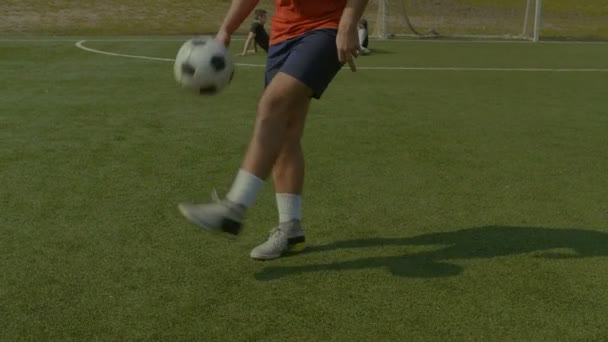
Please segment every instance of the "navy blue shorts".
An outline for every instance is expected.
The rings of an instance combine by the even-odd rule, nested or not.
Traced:
[[[331,81],[343,65],[338,60],[336,44],[336,39],[337,31],[334,29],[318,29],[303,34],[297,37],[287,40],[275,45],[270,46],[268,53],[265,77],[265,86],[267,86],[278,72],[283,72],[299,80],[312,89],[314,98],[319,99]]]

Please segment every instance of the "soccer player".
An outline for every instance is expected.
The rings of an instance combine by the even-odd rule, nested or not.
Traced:
[[[274,228],[266,241],[252,250],[250,256],[255,259],[266,260],[277,258],[288,251],[302,248],[305,240],[302,224],[302,194],[304,178],[304,158],[300,142],[311,98],[319,99],[343,64],[348,63],[354,72],[353,59],[357,56],[360,48],[357,27],[368,0],[275,0],[275,14],[272,19],[272,28],[265,75],[265,89],[258,103],[255,127],[245,157],[230,189],[225,198],[208,204],[179,204],[179,210],[189,221],[208,231],[214,231],[237,235],[241,229],[246,212],[254,203],[257,194],[262,188],[267,178],[271,176],[274,183],[280,224]],[[215,39],[228,46],[233,32],[241,25],[257,4],[259,0],[233,0]]]
[[[359,22],[358,29],[359,42],[361,47],[361,55],[367,55],[371,52],[368,48],[369,44],[369,38],[368,23],[366,19],[362,18],[361,18]]]
[[[241,55],[244,56],[250,51],[250,47],[253,42],[253,51],[258,52],[256,46],[260,46],[263,50],[267,52],[269,47],[269,36],[264,27],[267,17],[267,12],[263,9],[256,9],[254,12],[254,20],[250,28],[249,34],[247,38]]]

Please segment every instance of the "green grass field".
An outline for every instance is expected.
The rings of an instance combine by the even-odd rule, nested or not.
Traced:
[[[171,63],[93,54],[73,46],[81,37],[65,37],[59,41],[0,41],[0,178],[0,341],[92,340],[241,341],[599,341],[608,339],[608,176],[608,116],[606,90],[608,86],[608,44],[432,42],[396,41],[372,42],[373,55],[359,59],[359,67],[419,67],[425,70],[378,70],[342,71],[321,101],[314,102],[303,141],[308,164],[304,211],[309,248],[302,254],[264,263],[249,260],[249,250],[264,239],[277,218],[271,184],[266,187],[249,216],[244,234],[236,241],[215,238],[186,223],[175,208],[180,201],[205,201],[214,187],[225,192],[236,172],[252,129],[256,101],[262,90],[263,68],[238,67],[233,85],[217,97],[199,97],[180,90],[173,80]],[[114,41],[86,41],[86,47],[116,53],[172,58],[182,39],[137,38]],[[263,55],[237,59],[242,63],[264,64]],[[554,69],[541,71],[507,70],[513,69]]]

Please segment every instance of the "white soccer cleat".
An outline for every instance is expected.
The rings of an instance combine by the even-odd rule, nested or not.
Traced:
[[[253,249],[250,254],[251,258],[258,260],[270,260],[278,258],[285,253],[291,251],[300,251],[304,248],[305,242],[304,232],[299,221],[295,220],[290,222],[280,223],[279,226],[271,230],[268,240]]]
[[[222,232],[237,236],[242,228],[242,222],[245,212],[245,208],[228,200],[219,200],[215,195],[214,202],[207,204],[198,204],[180,203],[178,207],[182,215],[192,223],[207,231]]]

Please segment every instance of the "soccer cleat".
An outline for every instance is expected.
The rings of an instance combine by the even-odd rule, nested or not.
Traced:
[[[183,216],[187,218],[192,223],[207,231],[218,232],[224,232],[235,236],[238,235],[242,227],[242,221],[244,217],[245,208],[242,206],[225,199],[221,200],[215,198],[214,202],[207,204],[198,204],[180,203],[178,207]]]
[[[250,254],[251,258],[259,260],[270,260],[278,258],[283,254],[289,251],[300,251],[304,248],[305,242],[304,232],[299,221],[295,220],[290,222],[280,223],[279,226],[271,230],[268,240],[253,249]]]

